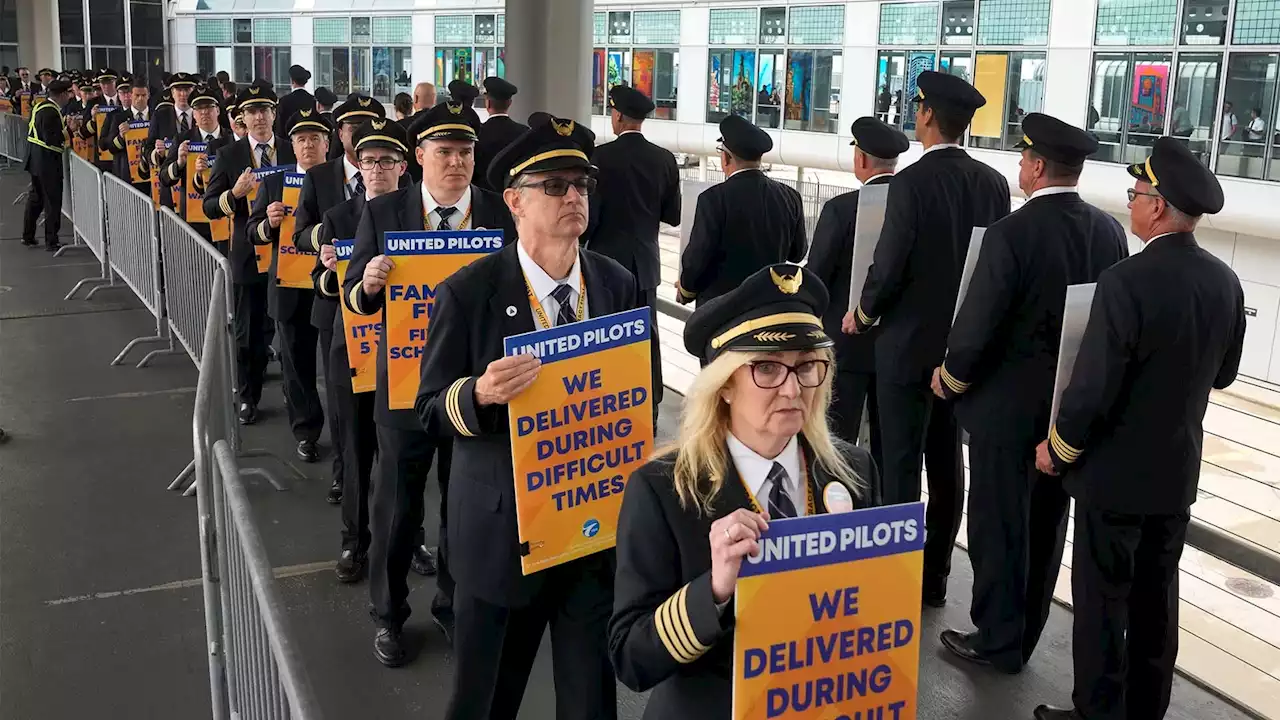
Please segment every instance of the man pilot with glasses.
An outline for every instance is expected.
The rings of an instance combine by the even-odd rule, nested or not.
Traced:
[[[406,578],[424,514],[423,493],[433,457],[438,454],[437,477],[440,484],[440,546],[436,594],[432,609],[433,619],[448,636],[452,626],[452,582],[445,544],[447,491],[452,440],[432,423],[423,423],[412,409],[392,410],[389,405],[386,350],[378,354],[375,407],[379,461],[373,485],[369,571],[376,632],[374,653],[381,663],[394,668],[406,662],[400,629],[410,613]],[[510,213],[499,196],[472,184],[479,118],[470,107],[456,103],[442,103],[424,113],[409,130],[423,174],[421,182],[368,202],[357,229],[352,257],[345,273],[341,299],[358,315],[383,315],[385,286],[394,262],[385,254],[385,233],[401,231],[502,229],[508,241],[516,236]],[[379,338],[380,348],[386,348],[385,315]],[[431,333],[435,334],[436,322],[433,317]]]

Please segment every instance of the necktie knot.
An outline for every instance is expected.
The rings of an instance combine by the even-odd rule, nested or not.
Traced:
[[[353,177],[353,195],[361,196],[365,194],[366,188],[361,172],[357,171]]]
[[[775,519],[793,518],[798,515],[796,508],[786,488],[786,483],[789,476],[784,467],[779,462],[774,462],[767,477],[767,481],[771,482],[771,486],[768,499],[770,516]]]
[[[551,294],[551,297],[556,300],[559,306],[556,325],[559,326],[577,322],[578,320],[575,309],[570,303],[573,290],[567,283],[558,284]]]
[[[214,141],[214,137],[212,133],[207,133],[204,138],[204,139],[206,143],[210,143]]]
[[[440,229],[452,229],[449,219],[457,212],[457,208],[449,206],[451,207],[438,207],[436,211],[440,218]]]

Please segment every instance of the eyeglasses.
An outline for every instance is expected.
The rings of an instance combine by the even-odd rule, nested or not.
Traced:
[[[1164,197],[1155,192],[1140,192],[1132,188],[1126,190],[1127,194],[1128,200],[1131,203],[1135,201],[1137,197],[1142,196],[1160,198]]]
[[[391,157],[381,157],[377,158],[363,157],[358,160],[358,166],[363,170],[371,170],[376,166],[384,170],[391,170],[401,163],[401,160]]]
[[[572,180],[561,177],[553,177],[542,181],[522,183],[519,187],[540,187],[547,196],[558,197],[566,195],[570,186],[575,187],[580,195],[587,196],[594,192],[598,184],[596,179],[591,177],[580,177]]]
[[[791,373],[795,375],[801,387],[808,388],[816,388],[824,382],[831,362],[824,359],[814,359],[793,366],[777,361],[760,361],[747,363],[751,369],[753,382],[761,389],[775,389],[784,385]]]

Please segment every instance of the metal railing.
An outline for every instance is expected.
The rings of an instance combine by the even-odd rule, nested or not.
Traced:
[[[158,217],[158,251],[164,286],[165,315],[170,333],[182,346],[195,365],[201,368],[204,355],[203,343],[207,326],[208,299],[215,290],[224,297],[225,307],[233,307],[230,261],[168,207],[160,209]],[[161,349],[149,354],[138,364],[144,368],[155,356],[169,352]]]
[[[101,287],[114,287],[114,274],[110,267],[106,242],[106,212],[103,200],[103,173],[91,163],[74,154],[64,153],[64,157],[69,158],[69,168],[70,202],[73,206],[72,214],[74,235],[88,247],[99,261],[100,276],[82,279],[68,293],[65,299],[70,300],[83,286],[92,286],[84,299],[90,299]],[[69,198],[64,197],[65,204]]]
[[[129,183],[113,175],[103,175],[103,206],[107,209],[106,228],[106,244],[110,268],[139,299],[155,319],[155,335],[132,339],[110,364],[119,365],[138,344],[153,342],[169,342],[169,348],[159,353],[176,353],[170,333],[166,332],[164,292],[162,280],[157,216],[150,197],[140,192]],[[158,353],[150,353],[147,357],[153,357]]]
[[[0,158],[4,158],[6,167],[15,165],[21,169],[26,160],[28,149],[26,138],[28,132],[26,119],[19,115],[7,113],[0,113]]]
[[[233,332],[224,288],[229,277],[221,265],[213,273],[201,346],[204,352],[199,375],[193,421],[194,482],[200,530],[202,582],[213,720],[315,720],[320,718],[318,704],[284,614],[269,561],[241,477],[253,471],[239,468],[234,447],[237,424],[229,398],[234,390],[235,364]]]

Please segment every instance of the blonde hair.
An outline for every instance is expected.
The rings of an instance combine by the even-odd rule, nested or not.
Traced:
[[[659,456],[675,455],[673,482],[682,508],[694,507],[700,514],[709,515],[714,501],[733,470],[727,457],[726,443],[730,422],[729,407],[720,393],[738,368],[759,357],[759,353],[728,351],[719,356],[696,376],[684,399],[677,443],[660,451]],[[802,428],[803,437],[812,450],[817,464],[827,473],[848,485],[857,496],[862,497],[864,485],[837,449],[827,423],[827,414],[832,395],[833,365],[822,385],[818,387]],[[823,359],[834,361],[833,353],[829,349],[820,351]]]

